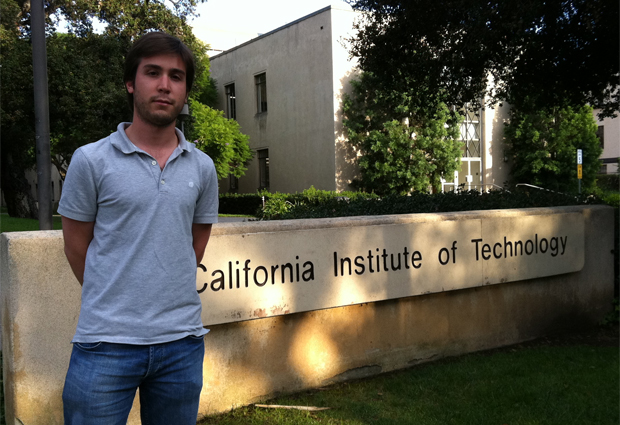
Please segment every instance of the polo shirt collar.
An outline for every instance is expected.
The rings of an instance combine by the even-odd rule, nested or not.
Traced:
[[[125,130],[132,123],[128,122],[121,122],[117,128],[117,132],[111,135],[111,144],[117,149],[125,154],[130,154],[136,152],[141,152],[143,151],[135,146],[126,135]],[[179,141],[177,149],[190,152],[195,148],[194,144],[188,142],[181,131],[177,128],[175,128],[176,134]]]

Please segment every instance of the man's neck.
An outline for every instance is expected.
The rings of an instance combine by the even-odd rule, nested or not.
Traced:
[[[179,143],[178,138],[176,134],[174,122],[169,126],[165,127],[157,127],[139,120],[134,119],[133,123],[124,130],[130,141],[137,147],[147,153],[157,161],[161,169],[163,170],[170,156]]]
[[[170,148],[174,149],[179,143],[176,133],[174,122],[166,127],[159,127],[146,123],[139,119],[134,119],[131,125],[124,130],[130,141],[139,148],[150,153],[152,149],[158,151],[162,149]]]

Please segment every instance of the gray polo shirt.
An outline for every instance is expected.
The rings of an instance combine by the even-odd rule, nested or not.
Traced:
[[[79,221],[95,222],[94,237],[87,251],[80,317],[73,342],[111,342],[131,344],[152,344],[173,341],[191,335],[199,336],[206,333],[201,321],[201,302],[196,289],[196,267],[191,234],[192,223],[216,223],[218,207],[217,177],[213,161],[205,154],[186,141],[181,132],[177,130],[179,144],[170,157],[163,171],[150,155],[136,147],[126,136],[125,128],[130,123],[120,123],[117,132],[99,141],[77,149],[69,166],[58,211],[62,216]]]

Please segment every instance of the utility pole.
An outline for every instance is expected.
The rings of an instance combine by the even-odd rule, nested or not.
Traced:
[[[51,161],[48,96],[48,83],[46,50],[44,0],[31,0],[31,32],[33,52],[33,65],[36,147],[37,181],[37,193],[39,217],[39,230],[52,230],[51,177]]]

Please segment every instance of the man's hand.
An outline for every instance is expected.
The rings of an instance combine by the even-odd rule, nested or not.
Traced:
[[[64,240],[64,251],[72,270],[81,286],[83,285],[85,265],[86,256],[89,245],[93,238],[94,222],[82,222],[62,216],[62,224]]]
[[[205,249],[209,240],[212,228],[212,224],[192,223],[193,246],[196,257],[196,265],[198,266],[204,255]]]

